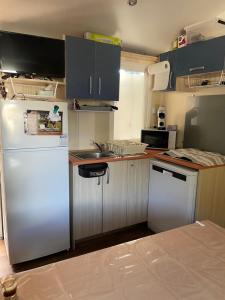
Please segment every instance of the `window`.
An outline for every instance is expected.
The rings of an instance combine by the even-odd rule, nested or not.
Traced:
[[[145,128],[146,108],[146,104],[145,81],[145,76],[144,72],[138,72],[122,70],[120,72],[120,96],[118,104],[118,110],[114,114],[114,139],[140,139],[141,129]]]

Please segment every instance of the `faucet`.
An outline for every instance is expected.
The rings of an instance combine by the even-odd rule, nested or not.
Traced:
[[[100,152],[103,152],[103,146],[102,148],[103,144],[102,145],[97,142],[93,141],[93,144],[96,145]]]

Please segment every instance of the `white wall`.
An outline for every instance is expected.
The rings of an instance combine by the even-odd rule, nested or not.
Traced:
[[[112,138],[112,132],[113,128],[112,124],[113,120],[113,113],[105,112],[101,113],[91,112],[76,112],[69,110],[69,149],[72,150],[88,149],[97,148],[93,144],[92,140],[99,142],[106,142]]]

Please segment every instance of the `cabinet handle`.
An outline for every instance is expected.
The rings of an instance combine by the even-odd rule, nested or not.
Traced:
[[[108,166],[107,171],[107,184],[109,184],[110,180],[110,170]]]
[[[99,95],[101,95],[102,81],[101,77],[99,77],[99,87],[98,91]]]
[[[172,76],[173,72],[171,70],[169,80],[169,87],[171,90],[172,86]]]
[[[199,70],[204,70],[205,68],[205,66],[201,66],[199,67],[189,68],[189,72],[191,72]]]
[[[100,185],[101,181],[100,183],[100,177],[98,177],[98,181],[97,185]]]
[[[89,79],[89,92],[91,96],[92,93],[92,76],[90,76]]]

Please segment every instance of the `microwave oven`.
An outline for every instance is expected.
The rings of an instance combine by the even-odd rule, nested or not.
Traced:
[[[176,131],[167,130],[149,129],[145,129],[141,131],[141,142],[148,144],[147,148],[150,149],[160,149],[164,150],[171,149],[175,149],[176,143]]]

